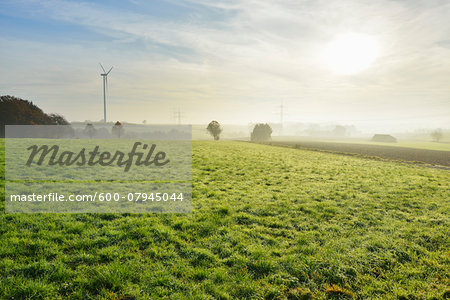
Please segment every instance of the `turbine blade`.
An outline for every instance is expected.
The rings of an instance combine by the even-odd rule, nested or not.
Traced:
[[[104,68],[101,63],[99,63],[101,67],[104,72],[105,74],[106,72]]]
[[[106,74],[107,75],[110,73],[113,68],[112,66],[110,69]]]

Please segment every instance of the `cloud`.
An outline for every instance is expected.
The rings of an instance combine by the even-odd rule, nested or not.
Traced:
[[[73,108],[71,104],[58,104],[57,97],[94,99],[98,83],[97,64],[100,60],[117,67],[111,79],[111,99],[117,107],[117,114],[130,104],[150,106],[150,102],[165,106],[168,111],[174,106],[185,106],[194,117],[191,122],[201,122],[199,111],[214,112],[215,106],[252,111],[251,107],[259,103],[267,104],[260,112],[260,117],[275,118],[272,111],[282,97],[293,112],[291,117],[307,114],[325,117],[330,116],[352,118],[339,110],[364,114],[368,107],[383,114],[387,103],[398,108],[413,102],[417,104],[410,114],[423,110],[435,111],[430,104],[441,110],[450,111],[447,100],[450,90],[446,81],[450,71],[450,53],[447,46],[450,27],[446,17],[450,14],[450,3],[435,1],[340,1],[336,0],[310,1],[234,1],[194,0],[169,2],[171,14],[164,16],[156,14],[146,1],[134,1],[130,7],[115,6],[107,2],[46,1],[26,1],[22,4],[13,3],[15,9],[7,13],[35,20],[50,20],[62,24],[72,24],[106,37],[100,41],[76,41],[72,44],[56,40],[50,44],[34,41],[26,41],[11,36],[2,38],[2,44],[8,47],[0,51],[10,69],[10,75],[1,77],[5,89],[14,86],[30,95],[40,95],[63,112],[66,105],[73,119],[80,119],[81,111]],[[337,76],[328,70],[321,57],[324,46],[338,34],[352,32],[373,36],[381,42],[381,55],[371,68],[352,76]],[[223,113],[230,123],[251,121],[240,115],[233,120],[233,115]],[[135,113],[137,119],[145,119],[142,112],[127,108],[130,121]],[[68,81],[74,84],[64,90],[59,89]],[[31,74],[23,73],[26,64]]]

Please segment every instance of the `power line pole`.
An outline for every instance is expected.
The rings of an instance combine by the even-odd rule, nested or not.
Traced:
[[[284,112],[283,108],[284,110],[283,99],[281,102],[281,105],[279,106],[280,110],[280,135],[284,134],[283,133],[283,122]]]
[[[279,135],[281,136],[283,132],[283,121],[285,113],[284,114],[284,109],[285,107],[283,103],[283,100],[281,100],[281,104],[278,106],[279,110],[280,111],[273,113],[279,115],[280,119],[280,126]]]
[[[283,101],[282,99],[280,107],[280,123],[282,127],[283,123],[283,117],[284,113],[283,108],[284,108]]]
[[[179,108],[178,110],[174,112],[174,117],[177,121],[177,124],[180,125],[181,125],[181,120],[184,116],[184,115],[180,110]]]

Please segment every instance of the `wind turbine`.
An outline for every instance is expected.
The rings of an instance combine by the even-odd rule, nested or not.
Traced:
[[[113,68],[113,67],[110,68],[108,72],[106,72],[104,68],[100,62],[100,65],[104,73],[101,74],[101,75],[103,79],[103,86],[104,110],[104,121],[105,125],[107,121],[106,118],[106,95],[107,81],[107,77],[109,73],[110,73]]]

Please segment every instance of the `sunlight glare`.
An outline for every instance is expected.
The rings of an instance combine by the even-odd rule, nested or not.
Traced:
[[[377,40],[371,36],[351,33],[347,33],[338,37],[329,44],[325,53],[325,60],[328,66],[334,71],[340,74],[353,74],[361,71],[369,67],[377,59],[379,52],[379,46]]]

